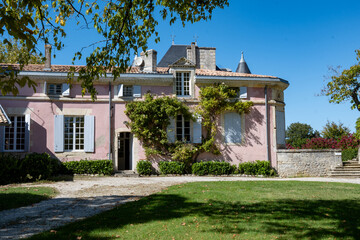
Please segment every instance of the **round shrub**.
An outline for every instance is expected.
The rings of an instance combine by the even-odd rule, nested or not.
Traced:
[[[139,175],[151,175],[152,171],[152,165],[150,161],[146,160],[140,160],[137,164],[136,168]]]

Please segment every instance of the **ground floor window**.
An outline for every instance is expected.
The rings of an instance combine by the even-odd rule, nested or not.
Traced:
[[[225,143],[240,143],[242,142],[241,129],[241,115],[237,113],[234,112],[224,113],[224,137]]]
[[[64,149],[69,151],[74,150],[84,150],[84,118],[83,116],[71,117],[66,117],[68,116],[64,117]]]
[[[9,116],[9,118],[12,123],[10,126],[5,126],[4,133],[5,133],[4,144],[4,150],[11,151],[24,151],[25,149],[25,139],[26,125],[25,116]]]
[[[176,139],[179,141],[190,142],[190,120],[183,117],[183,115],[179,115],[177,116],[176,125]]]

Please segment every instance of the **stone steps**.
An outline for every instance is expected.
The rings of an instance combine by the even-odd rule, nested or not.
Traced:
[[[117,177],[140,177],[138,176],[140,175],[135,172],[131,170],[120,170],[116,172],[115,172],[114,176]]]
[[[359,162],[355,160],[350,160],[352,161],[343,162],[343,166],[341,167],[337,167],[329,173],[331,177],[350,178],[360,178],[360,166]]]

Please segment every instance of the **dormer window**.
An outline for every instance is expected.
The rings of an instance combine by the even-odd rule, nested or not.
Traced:
[[[188,72],[177,72],[176,75],[176,95],[179,96],[189,96],[190,94],[190,73]]]

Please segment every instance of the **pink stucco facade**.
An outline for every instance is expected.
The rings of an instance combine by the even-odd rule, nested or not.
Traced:
[[[215,160],[226,161],[236,165],[241,162],[260,160],[267,160],[271,162],[272,166],[276,167],[276,149],[284,147],[285,140],[285,114],[284,91],[288,86],[288,82],[279,78],[268,76],[209,70],[201,72],[184,60],[177,65],[173,65],[166,70],[162,69],[156,72],[139,71],[123,75],[115,81],[111,78],[103,78],[94,83],[98,93],[96,101],[92,101],[88,94],[82,95],[82,87],[75,82],[69,90],[66,75],[62,74],[54,67],[48,72],[44,71],[39,74],[39,70],[32,72],[32,68],[26,70],[28,76],[38,83],[35,93],[32,88],[21,88],[17,96],[8,95],[0,97],[0,103],[10,117],[26,116],[28,136],[24,134],[28,143],[16,150],[16,137],[5,136],[5,127],[0,127],[0,151],[7,152],[36,152],[41,153],[46,152],[62,161],[68,161],[84,159],[111,159],[116,170],[128,169],[136,171],[136,163],[140,160],[147,158],[141,144],[132,134],[126,124],[129,120],[125,113],[126,103],[133,101],[141,101],[146,93],[158,95],[176,96],[176,72],[189,73],[189,92],[187,96],[178,96],[191,108],[195,108],[199,101],[199,92],[201,87],[223,82],[228,85],[245,91],[245,95],[239,97],[241,101],[252,101],[254,104],[249,114],[242,114],[238,119],[239,124],[233,128],[240,140],[235,143],[227,143],[229,124],[226,120],[227,112],[218,117],[218,132],[216,140],[220,147],[221,155],[215,156],[208,153],[203,153],[198,156],[198,161]],[[200,127],[195,131],[195,123],[191,123],[191,134],[194,139],[196,134],[204,135],[204,129]],[[49,85],[58,85],[62,92],[54,94],[49,92]],[[83,123],[77,124],[77,118],[82,118]],[[129,89],[132,95],[124,96]],[[9,141],[14,141],[15,145],[8,145]],[[79,141],[81,146],[77,148]],[[32,66],[37,69],[41,68]]]

